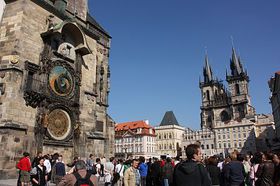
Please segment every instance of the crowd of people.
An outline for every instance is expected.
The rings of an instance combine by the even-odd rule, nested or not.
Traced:
[[[85,161],[76,156],[71,164],[65,164],[61,155],[58,154],[42,156],[39,152],[31,163],[29,153],[25,152],[17,165],[19,173],[18,185],[26,185],[45,186],[50,182],[54,183],[58,186],[66,186],[83,185],[88,186],[92,185],[119,186],[280,186],[280,158],[279,154],[267,153],[258,152],[254,154],[241,154],[236,151],[232,152],[224,159],[218,156],[213,156],[205,158],[202,157],[200,146],[196,144],[187,145],[186,152],[186,160],[163,156],[159,159],[154,157],[147,160],[141,156],[137,159],[128,158],[125,160],[112,157],[107,161],[105,157],[101,158],[95,157],[91,154]]]

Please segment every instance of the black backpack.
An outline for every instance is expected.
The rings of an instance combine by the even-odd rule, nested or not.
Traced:
[[[74,175],[76,179],[76,182],[74,186],[94,186],[90,179],[91,176],[91,172],[90,174],[88,171],[86,175],[83,179],[78,172],[75,172]]]
[[[96,166],[94,163],[93,165],[90,163],[93,163],[89,161],[91,160],[86,160],[87,171],[94,175],[97,174]]]
[[[104,165],[102,164],[100,164],[101,168],[99,169],[101,169],[99,174],[100,174],[101,177],[104,177]]]

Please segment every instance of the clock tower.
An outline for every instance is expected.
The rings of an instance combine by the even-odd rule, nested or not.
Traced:
[[[74,156],[85,158],[92,154],[96,157],[107,156],[114,156],[114,122],[108,114],[108,97],[110,90],[110,79],[109,54],[111,37],[95,20],[89,13],[87,0],[52,0],[48,1],[26,0],[7,0],[1,23],[0,50],[0,138],[1,143],[0,158],[0,178],[9,178],[15,176],[15,164],[19,159],[24,151],[30,152],[32,158],[38,152],[45,154],[51,154],[58,153],[63,155],[65,162],[70,162]]]

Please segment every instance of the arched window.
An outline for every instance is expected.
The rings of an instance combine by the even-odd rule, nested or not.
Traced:
[[[210,114],[207,118],[207,122],[211,123],[212,122],[212,118]]]
[[[240,89],[239,84],[235,84],[236,95],[240,95]]]
[[[244,105],[243,107],[243,105],[238,107],[239,117],[241,119],[245,117]]]
[[[210,93],[208,89],[206,92],[206,97],[207,101],[210,101]]]
[[[227,111],[222,111],[220,115],[221,121],[224,122],[229,121],[231,119]]]

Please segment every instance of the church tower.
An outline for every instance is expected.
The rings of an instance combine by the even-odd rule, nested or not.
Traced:
[[[204,128],[215,128],[215,126],[216,120],[220,120],[222,118],[218,115],[222,114],[218,112],[220,112],[221,108],[228,107],[228,96],[226,90],[223,85],[222,82],[217,79],[218,78],[214,79],[211,67],[209,64],[208,56],[206,54],[205,60],[205,64],[203,68],[203,77],[204,77],[203,81],[200,81],[200,86],[202,98],[201,115],[201,127]],[[228,108],[227,111],[225,115],[222,119],[228,119],[230,114],[230,110]]]
[[[231,71],[230,75],[226,74],[226,79],[228,83],[230,94],[231,92],[231,100],[233,115],[233,119],[237,119],[239,120],[247,116],[252,116],[255,114],[255,110],[251,105],[248,86],[249,84],[249,76],[248,76],[246,71],[244,71],[240,58],[239,56],[238,58],[234,48],[232,48],[232,56],[230,60],[230,67]]]

